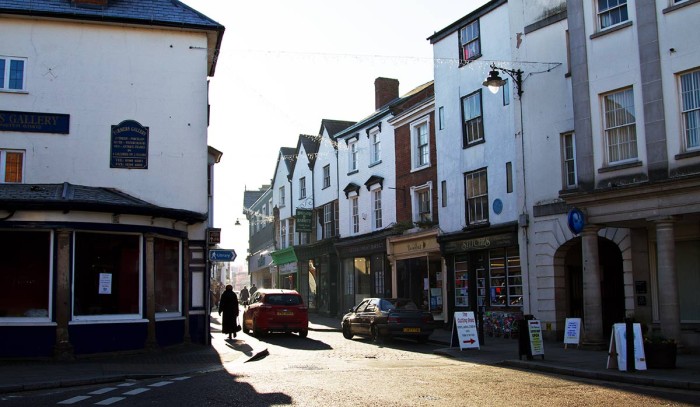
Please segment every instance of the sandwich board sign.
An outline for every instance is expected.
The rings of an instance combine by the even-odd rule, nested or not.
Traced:
[[[528,320],[528,333],[530,341],[531,352],[532,356],[541,355],[544,359],[544,348],[542,335],[541,324],[540,320]]]
[[[454,312],[453,335],[454,338],[454,332],[456,329],[460,350],[472,348],[480,349],[475,315],[473,311],[469,311],[465,312]]]
[[[607,369],[616,368],[620,371],[627,371],[627,358],[626,323],[614,323],[611,336],[607,364]],[[638,322],[633,324],[634,361],[636,370],[647,370],[641,326]]]
[[[566,349],[568,344],[576,345],[578,347],[580,343],[580,338],[581,318],[566,318],[565,323],[564,339],[565,349]]]

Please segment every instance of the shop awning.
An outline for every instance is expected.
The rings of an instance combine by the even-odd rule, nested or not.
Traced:
[[[298,261],[293,247],[289,247],[287,248],[272,252],[270,254],[273,260],[273,265],[281,265]]]

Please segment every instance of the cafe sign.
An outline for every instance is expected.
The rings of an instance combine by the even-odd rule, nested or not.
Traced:
[[[12,111],[0,111],[0,131],[28,132],[33,133],[45,133],[68,134],[69,128],[70,116],[66,114],[47,113]]]
[[[111,139],[110,168],[143,169],[148,169],[148,156],[149,128],[143,126],[135,120],[127,120],[115,125],[111,126]]]

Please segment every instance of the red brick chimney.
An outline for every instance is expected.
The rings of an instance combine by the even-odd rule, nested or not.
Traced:
[[[374,86],[375,84],[375,109],[377,110],[384,106],[391,101],[399,97],[399,81],[395,79],[379,77],[375,79]]]
[[[101,6],[103,7],[108,5],[109,1],[110,0],[71,0],[72,4],[80,6],[80,5],[93,6]]]

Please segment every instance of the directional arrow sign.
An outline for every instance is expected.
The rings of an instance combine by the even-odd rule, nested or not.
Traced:
[[[209,251],[209,257],[210,261],[221,262],[230,262],[234,261],[237,256],[235,251],[233,249],[229,250],[223,249],[213,249]]]

